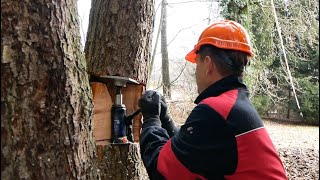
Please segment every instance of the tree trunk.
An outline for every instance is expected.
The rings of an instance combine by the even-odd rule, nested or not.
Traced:
[[[86,71],[85,60],[80,50],[80,41],[77,16],[76,1],[72,0],[60,1],[49,0],[45,1],[31,0],[27,1],[3,0],[1,4],[1,87],[1,179],[97,179],[94,166],[95,150],[92,128],[92,96]]]
[[[291,102],[291,86],[288,86],[288,103],[287,107],[288,105],[287,110],[287,118],[289,121],[290,117],[290,112],[291,104],[290,106]]]
[[[163,88],[163,92],[164,96],[170,99],[171,97],[170,79],[169,68],[169,62],[167,44],[167,2],[166,0],[162,0],[162,4],[161,13],[163,20],[162,18],[161,37],[161,44],[162,62],[162,76]]]
[[[162,22],[163,16],[161,13],[160,18],[159,26],[158,30],[155,43],[153,50],[151,61],[149,66],[148,75],[148,79],[152,78],[151,77],[152,72],[153,70],[154,62],[156,54],[157,47],[160,33],[161,32]],[[147,87],[147,89],[149,85],[150,87],[150,82]]]
[[[140,157],[140,150],[138,144],[134,143],[133,144],[115,145],[98,145],[97,148],[98,162],[101,179],[112,180],[127,180],[131,179],[135,180],[139,179],[144,180],[148,179],[148,176]]]
[[[120,0],[112,0],[108,1],[102,0],[92,0],[86,46],[85,51],[89,74],[94,76],[109,75],[126,77],[134,79],[141,83],[140,85],[133,85],[123,88],[123,93],[124,103],[127,109],[127,115],[138,109],[137,100],[140,97],[148,78],[148,65],[151,55],[151,44],[154,13],[153,0],[130,0],[126,1]],[[106,138],[101,137],[97,142],[98,156],[98,165],[102,179],[147,179],[147,174],[141,160],[139,146],[137,143],[122,144],[112,144],[107,140],[101,141]],[[115,90],[113,83],[106,83],[105,92],[112,100],[111,104],[114,102]],[[134,120],[134,132],[140,133],[141,116]],[[95,108],[101,109],[105,109],[106,113],[110,112],[110,106],[101,108],[99,104],[94,104]],[[109,116],[105,118],[105,122],[109,121],[111,117]],[[92,80],[92,87],[98,83]],[[136,135],[135,135],[136,143],[138,140]],[[105,131],[110,131],[110,129],[105,129]],[[95,113],[100,113],[96,110]]]
[[[147,67],[150,56],[153,22],[153,0],[128,0],[124,1],[120,0],[112,0],[108,1],[102,0],[92,0],[92,4],[90,13],[89,26],[87,36],[87,41],[85,47],[85,51],[89,74],[98,76],[101,75],[119,75],[137,80],[143,84],[147,84]]]

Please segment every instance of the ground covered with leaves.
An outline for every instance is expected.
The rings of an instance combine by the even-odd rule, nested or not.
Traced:
[[[288,178],[288,179],[309,180],[314,180],[319,179],[319,126],[310,126],[298,124],[293,124],[289,122],[281,122],[273,120],[264,120],[264,124],[277,150],[284,165]],[[187,117],[190,113],[194,106],[193,102],[169,102],[169,108],[171,116],[178,125],[182,125]]]
[[[311,126],[301,125],[272,121],[268,120],[264,120],[265,126],[269,133],[271,138],[279,153],[281,159],[284,165],[289,179],[310,180],[314,180],[319,179],[319,127],[315,126]]]

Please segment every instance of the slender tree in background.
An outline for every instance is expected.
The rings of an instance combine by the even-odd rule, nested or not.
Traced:
[[[275,23],[274,15],[271,7],[271,1],[246,1],[222,0],[219,6],[223,8],[222,15],[227,18],[237,20],[241,22],[246,22],[246,26],[250,31],[255,51],[255,57],[252,61],[252,66],[247,69],[248,76],[246,80],[249,85],[254,103],[260,113],[267,115],[269,110],[278,111],[276,115],[279,118],[295,118],[300,111],[297,107],[295,98],[291,98],[292,89],[287,86],[292,86],[286,66],[281,45]],[[319,59],[318,61],[319,53],[319,2],[315,0],[295,0],[287,1],[277,0],[274,2],[278,17],[279,25],[282,29],[281,33],[287,56],[290,69],[293,79],[293,84],[297,89],[297,96],[301,106],[301,111],[304,116],[304,120],[318,124],[319,122],[319,85],[318,81],[319,77]],[[247,6],[247,11],[240,11],[242,15],[233,16],[234,10],[230,7],[242,9]],[[278,112],[288,112],[291,108],[292,116],[287,114]]]
[[[171,97],[170,79],[169,66],[169,62],[167,44],[167,0],[162,0],[161,9],[162,24],[161,29],[161,45],[162,63],[162,76],[163,88],[163,92],[164,96],[170,99]]]
[[[161,14],[160,17],[160,21],[158,30],[156,38],[154,47],[153,49],[151,61],[149,66],[148,75],[148,79],[152,78],[151,77],[151,76],[153,69],[154,62],[156,54],[157,47],[158,43],[159,37],[160,34],[163,21],[163,14]],[[147,89],[149,85],[150,87],[150,83],[147,84]],[[161,2],[158,7],[163,3]]]
[[[288,61],[293,79],[293,83],[296,89],[297,97],[302,109],[298,109],[296,105],[295,106],[297,100],[294,97],[294,93],[292,88],[285,90],[286,86],[290,81],[288,73],[285,73],[284,80],[285,83],[282,83],[282,92],[287,94],[292,93],[293,97],[287,100],[289,104],[288,108],[295,112],[302,112],[304,116],[304,120],[307,122],[319,124],[319,47],[319,1],[313,0],[294,0],[285,2],[274,1],[279,21],[279,25],[282,30],[281,33],[283,37],[283,40],[287,54]],[[281,54],[277,59],[280,71],[285,72],[286,64],[285,65],[283,55]],[[280,43],[278,37],[275,42]],[[282,53],[282,49],[278,48],[281,53]]]
[[[154,7],[153,0],[127,0],[129,1],[117,0],[108,1],[102,0],[92,0],[89,23],[89,27],[87,35],[87,41],[85,47],[85,51],[89,74],[96,76],[105,75],[115,75],[132,78],[146,85],[148,78],[148,65],[151,58],[151,43],[153,27],[154,11]],[[146,170],[142,163],[139,150],[139,146],[136,144],[126,144],[118,145],[114,144],[108,145],[101,145],[97,144],[98,165],[103,179],[147,179]],[[133,90],[132,93],[140,93],[140,97],[142,92],[138,90]],[[132,97],[123,97],[127,99]]]
[[[92,107],[91,92],[86,72],[85,60],[80,51],[80,40],[76,4],[75,0],[57,1],[52,0],[44,1],[31,0],[27,1],[3,0],[1,4],[1,136],[1,179],[97,179],[94,166],[95,148],[92,130]]]

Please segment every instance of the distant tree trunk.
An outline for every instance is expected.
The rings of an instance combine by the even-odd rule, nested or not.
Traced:
[[[162,6],[161,10],[162,18],[161,37],[161,44],[162,62],[162,73],[163,89],[163,93],[165,97],[171,98],[170,78],[169,69],[169,62],[167,44],[167,2],[166,0],[162,0]]]
[[[76,1],[72,0],[60,1],[49,0],[45,1],[31,0],[27,1],[3,0],[1,4],[1,136],[1,179],[5,180],[12,179],[97,179],[94,166],[95,148],[92,130],[92,106],[91,93],[86,72],[85,60],[80,50],[80,40],[77,16]]]
[[[145,85],[148,79],[148,66],[151,56],[151,43],[153,26],[154,12],[153,0],[130,0],[126,1],[120,0],[113,0],[109,1],[101,0],[92,0],[92,3],[89,22],[89,27],[87,35],[87,41],[85,47],[85,51],[89,74],[96,76],[105,75],[114,75],[132,78]],[[147,179],[147,174],[145,168],[142,163],[140,155],[139,146],[137,143],[119,145],[100,142],[97,144],[98,154],[98,164],[102,179]],[[142,85],[132,88],[132,94],[141,93],[140,89]],[[113,85],[107,84],[109,90]],[[111,96],[114,95],[112,91],[109,91]],[[138,102],[131,102],[132,105]],[[123,97],[127,99],[132,97]]]
[[[148,79],[152,78],[151,77],[151,76],[153,69],[154,62],[156,54],[157,47],[158,43],[159,37],[161,30],[163,19],[163,14],[161,14],[160,17],[159,27],[158,30],[155,43],[152,55],[151,61],[149,66],[148,75]],[[148,87],[150,84],[151,83],[148,83]]]
[[[287,115],[287,119],[290,119],[290,112],[291,104],[290,106],[291,102],[291,86],[288,86],[288,100]]]

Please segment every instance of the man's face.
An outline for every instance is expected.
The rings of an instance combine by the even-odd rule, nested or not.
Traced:
[[[197,54],[196,59],[196,68],[195,72],[197,88],[198,88],[198,92],[199,94],[208,87],[206,86],[207,72],[207,64],[203,58],[201,58],[200,54]]]

